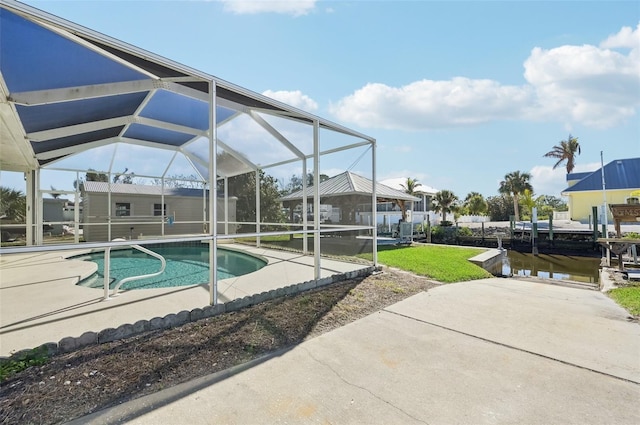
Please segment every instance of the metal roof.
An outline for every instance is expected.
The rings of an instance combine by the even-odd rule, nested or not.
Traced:
[[[570,181],[581,180],[591,174],[592,172],[579,172],[575,173],[568,173],[566,176],[566,181]]]
[[[319,185],[320,197],[331,197],[353,195],[371,195],[373,190],[372,180],[362,176],[347,171],[322,182]],[[376,183],[376,198],[380,200],[393,200],[420,201],[420,198],[418,198],[380,183]],[[304,198],[303,189],[280,198],[282,202],[300,200]],[[315,188],[311,186],[306,188],[305,194],[307,198],[314,196]]]
[[[102,193],[106,194],[110,192],[113,194],[142,195],[160,196],[164,193],[165,196],[196,197],[203,197],[203,189],[189,188],[171,188],[153,185],[144,185],[102,182],[94,181],[85,181],[83,184],[83,191],[89,193]]]
[[[612,161],[604,166],[605,182],[605,190],[621,190],[628,189],[633,190],[640,189],[640,158],[633,158],[629,159],[621,159]],[[574,185],[564,190],[562,194],[585,191],[602,191],[603,187],[601,168],[584,177]]]
[[[218,147],[227,154],[228,164],[219,161],[219,175],[235,175],[271,165],[300,160],[314,153],[300,149],[265,117],[310,126],[317,122],[320,128],[356,138],[371,144],[374,139],[280,102],[232,84],[208,74],[148,52],[13,0],[0,0],[0,170],[26,171],[38,168],[90,149],[117,143],[133,144],[176,151],[186,156],[201,176],[208,178],[208,143],[210,131],[210,86],[215,85],[215,119],[218,130]],[[277,156],[255,158],[255,146],[265,146],[267,138],[278,145]],[[262,133],[252,144],[244,141],[252,133],[244,126],[247,120]],[[221,141],[221,127],[232,127]]]
[[[406,178],[394,178],[390,179],[384,179],[381,183],[386,185],[394,189],[399,190],[404,192],[404,186],[407,180]],[[439,190],[432,187],[428,185],[420,183],[416,188],[415,186],[413,193],[417,195],[425,195],[434,196]]]

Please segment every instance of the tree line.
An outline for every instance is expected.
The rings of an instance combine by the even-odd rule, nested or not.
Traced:
[[[471,192],[461,201],[451,190],[442,190],[436,193],[432,200],[431,209],[442,214],[444,223],[448,225],[447,214],[453,214],[454,220],[461,215],[488,215],[491,221],[507,221],[513,215],[517,221],[521,218],[520,207],[524,208],[524,218],[531,219],[533,208],[537,208],[539,219],[545,219],[552,215],[553,211],[564,211],[568,209],[566,203],[560,198],[548,195],[535,196],[533,188],[530,182],[531,176],[528,172],[514,171],[506,174],[504,178],[499,185],[498,191],[499,195],[485,198],[478,192]],[[557,159],[553,169],[565,164],[567,173],[571,173],[575,167],[576,157],[582,152],[577,138],[569,134],[567,139],[561,141],[543,156]],[[413,195],[421,184],[415,178],[408,178],[402,186],[406,193]]]

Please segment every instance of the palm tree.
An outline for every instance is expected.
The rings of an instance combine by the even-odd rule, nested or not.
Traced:
[[[26,196],[19,190],[14,189],[2,186],[0,186],[0,217],[7,218],[19,223],[23,223],[26,216]]]
[[[481,195],[479,192],[471,191],[473,192],[469,192],[465,198],[464,202],[465,204],[469,202],[471,198],[478,196],[482,197],[482,193]]]
[[[435,194],[433,199],[434,205],[434,210],[437,212],[442,212],[443,218],[442,222],[446,222],[446,214],[455,210],[457,206],[456,203],[458,201],[458,197],[452,192],[448,190],[441,190]]]
[[[407,177],[405,184],[399,184],[404,189],[405,193],[410,195],[414,195],[417,187],[422,185],[418,181],[418,180],[413,178]],[[401,207],[402,221],[406,221],[406,204],[405,200],[397,199],[396,203]]]
[[[407,194],[413,195],[415,192],[417,187],[422,185],[420,184],[417,179],[415,179],[408,177],[405,183],[400,185]]]
[[[467,210],[470,215],[484,215],[487,211],[487,203],[484,198],[480,193],[476,192],[470,192],[465,199],[464,204]]]
[[[522,202],[523,206],[527,207],[530,216],[530,220],[533,221],[533,209],[537,204],[533,191],[528,189],[523,190]]]
[[[503,194],[508,194],[513,196],[515,219],[519,221],[519,196],[527,189],[532,191],[533,189],[529,181],[532,176],[528,173],[522,173],[519,171],[515,171],[505,175],[505,180],[500,183],[499,192]]]
[[[562,140],[558,145],[554,146],[552,150],[544,155],[544,157],[549,157],[559,159],[553,167],[554,170],[566,160],[566,170],[568,174],[572,172],[575,167],[575,157],[581,153],[580,145],[579,145],[577,137],[573,137],[570,133],[567,140]]]

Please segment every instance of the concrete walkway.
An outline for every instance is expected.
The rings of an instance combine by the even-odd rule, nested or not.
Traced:
[[[140,320],[164,316],[209,305],[209,285],[137,290],[130,290],[105,302],[103,289],[77,286],[77,282],[93,274],[98,267],[93,262],[66,258],[87,252],[82,250],[23,254],[0,255],[0,356],[7,356],[16,351],[33,348],[49,342],[57,342],[66,337],[78,337],[89,331],[95,332],[129,323],[133,324]],[[265,249],[236,244],[225,244],[226,247],[251,253],[267,260],[267,266],[253,273],[234,278],[220,280],[218,284],[218,301],[223,303],[250,295],[314,279],[314,258],[297,253]],[[366,265],[331,260],[323,258],[321,262],[321,278],[361,269]]]
[[[78,424],[128,423],[133,424],[323,424],[598,424],[637,425],[640,421],[640,324],[629,321],[627,313],[602,293],[529,281],[493,278],[473,282],[445,285],[417,295],[358,321],[251,364],[187,383],[78,420]]]

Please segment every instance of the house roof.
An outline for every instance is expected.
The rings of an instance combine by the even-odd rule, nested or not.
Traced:
[[[591,174],[592,174],[592,170],[591,172],[582,172],[570,173],[566,174],[566,181],[572,181],[581,180]]]
[[[13,0],[0,0],[0,140],[0,170],[27,171],[42,167],[87,150],[117,143],[152,147],[182,153],[202,177],[208,178],[210,122],[215,120],[219,150],[218,175],[230,176],[314,156],[311,142],[305,150],[287,137],[283,123],[310,126],[317,122],[320,129],[355,137],[359,143],[371,143],[375,139],[184,65],[70,22]],[[221,151],[234,159],[226,162],[220,159]],[[271,155],[262,154],[255,146],[264,146]]]
[[[399,190],[404,192],[403,186],[406,182],[407,178],[395,178],[391,179],[387,179],[380,182],[394,189]],[[428,185],[420,183],[414,190],[415,195],[416,194],[435,195],[439,190],[432,187]]]
[[[93,181],[83,181],[84,192],[89,193],[108,193],[109,191],[113,194],[144,195],[161,196],[163,192],[162,186],[112,183]],[[203,197],[203,189],[187,188],[170,188],[164,187],[164,196]]]
[[[319,187],[320,197],[331,197],[353,195],[371,195],[373,190],[372,180],[362,176],[346,171],[320,183]],[[393,200],[418,201],[421,199],[380,183],[376,183],[376,188],[377,200]],[[306,193],[300,190],[280,198],[282,202],[300,200],[304,197],[313,197],[315,190],[314,186],[306,187]]]
[[[605,190],[622,190],[626,189],[633,190],[640,189],[640,158],[632,158],[630,159],[621,159],[612,161],[604,166],[605,184]],[[603,189],[602,174],[602,168],[596,171],[589,173],[574,185],[566,189],[561,193],[566,194],[585,191],[600,191]]]

